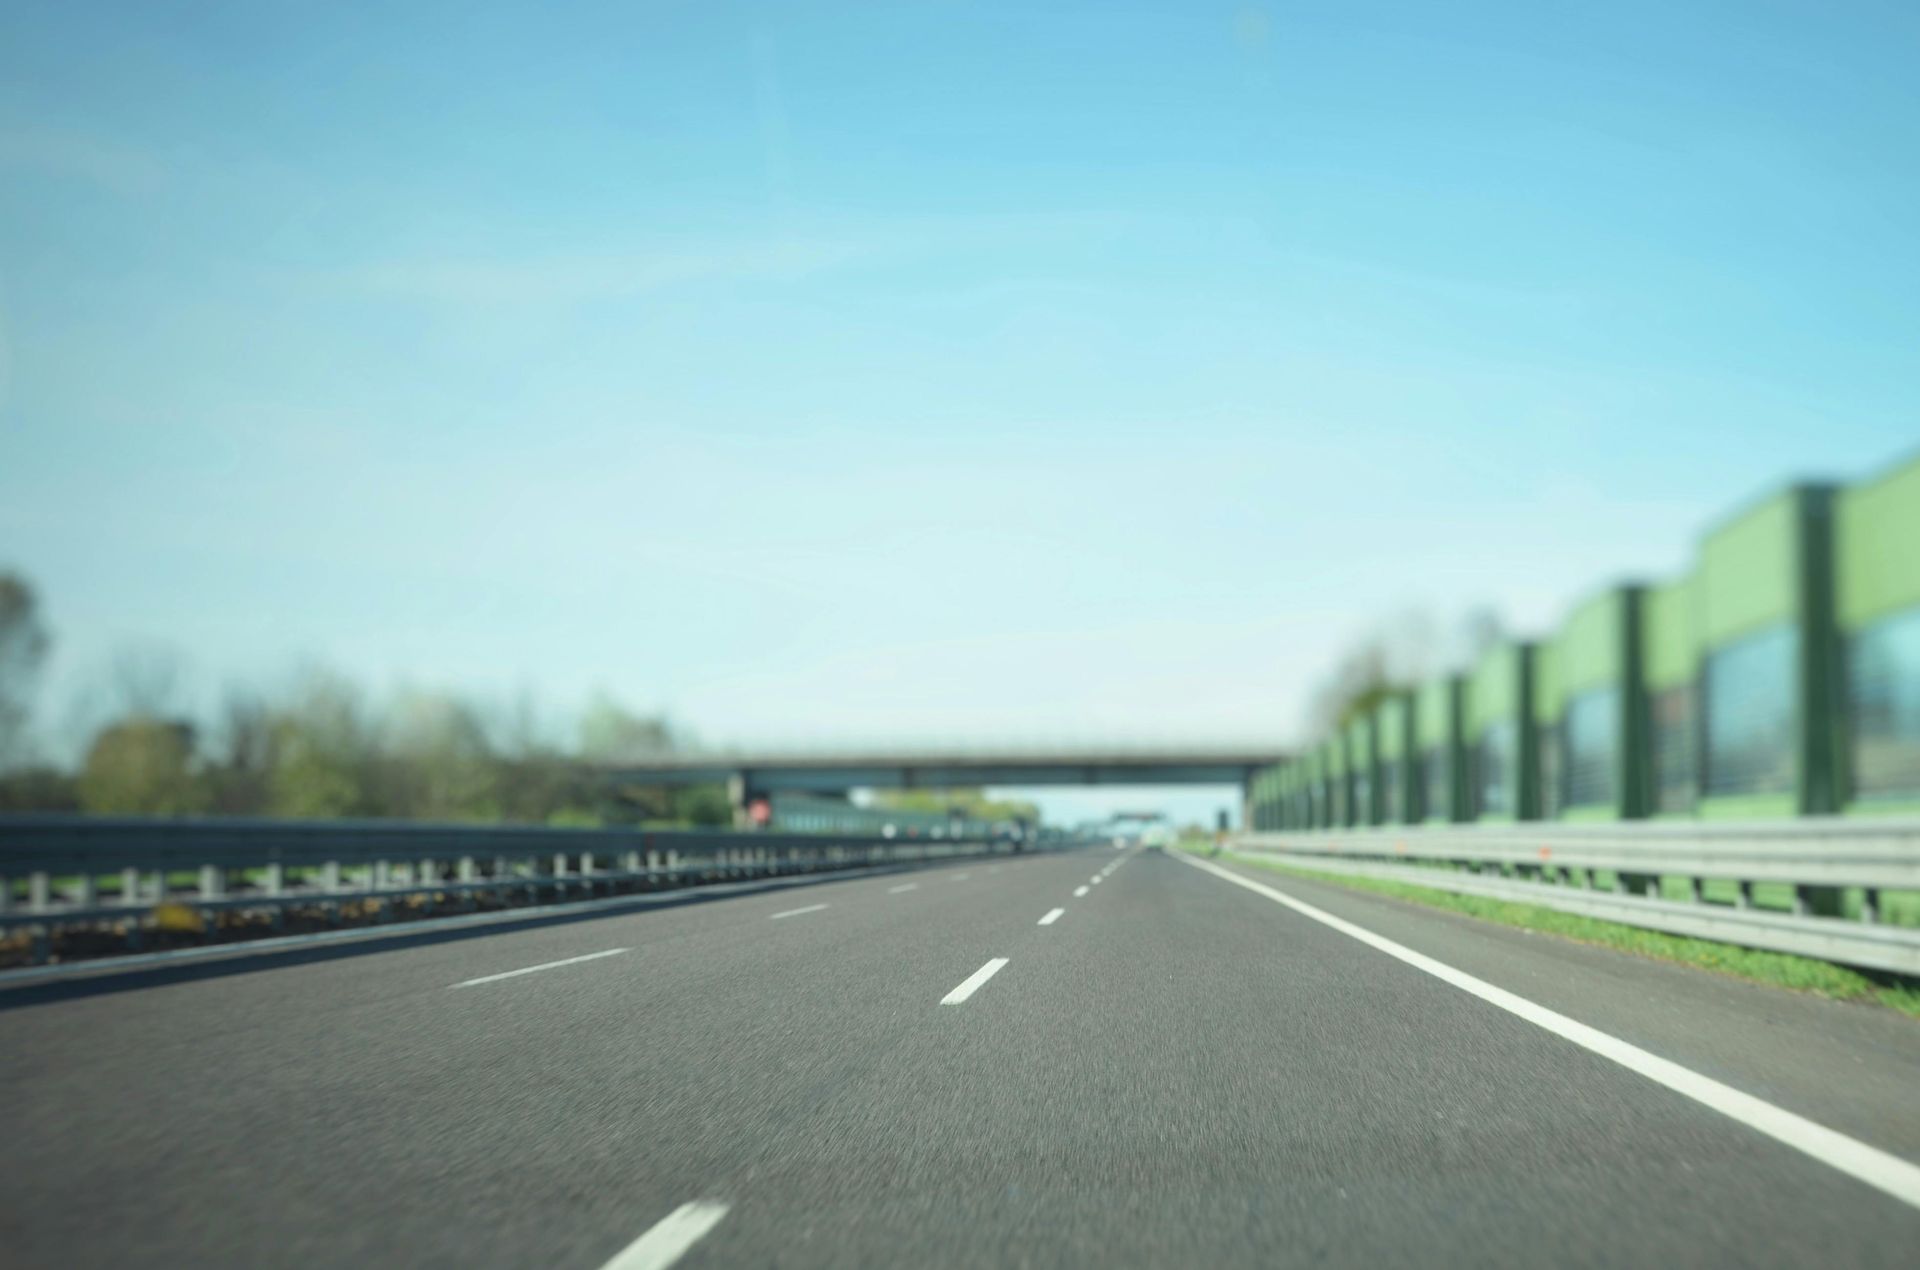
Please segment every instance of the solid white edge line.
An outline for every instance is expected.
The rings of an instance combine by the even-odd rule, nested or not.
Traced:
[[[1086,885],[1081,885],[1074,890],[1073,894],[1075,898],[1085,897],[1089,892],[1090,888]]]
[[[710,1199],[685,1203],[661,1220],[605,1264],[602,1270],[663,1270],[672,1265],[724,1218],[729,1209],[727,1204]]]
[[[1036,923],[1041,926],[1047,926],[1052,924],[1060,918],[1065,912],[1064,908],[1056,907],[1051,910]]]
[[[770,920],[777,920],[789,917],[820,911],[830,906],[825,903],[821,903],[784,911],[771,915]]]
[[[1916,1208],[1920,1208],[1920,1166],[1729,1086],[1450,966],[1275,889],[1216,865],[1175,851],[1175,858],[1281,904],[1294,911],[1355,939],[1772,1138]]]
[[[462,988],[499,981],[547,970],[599,959],[628,952],[628,948],[617,948],[471,979],[450,985],[454,988]]]
[[[911,882],[888,888],[888,894],[898,894],[917,889],[918,883]]]
[[[1009,959],[1002,957],[991,959],[945,996],[940,1003],[944,1005],[952,1005],[964,1002],[1007,964]]]

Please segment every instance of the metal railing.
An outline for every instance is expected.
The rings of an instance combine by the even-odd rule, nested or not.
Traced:
[[[1386,826],[1341,832],[1271,832],[1242,835],[1234,846],[1307,870],[1387,879],[1447,891],[1511,900],[1661,931],[1920,976],[1920,927],[1887,921],[1889,902],[1905,904],[1904,920],[1920,915],[1920,834],[1920,819],[1802,818],[1775,822],[1629,822],[1583,825],[1557,823],[1460,826]]]
[[[376,821],[172,820],[0,815],[0,933],[32,932],[34,960],[45,960],[49,937],[78,929],[114,930],[136,949],[167,907],[211,919],[223,912],[261,913],[278,925],[289,911],[310,909],[337,922],[345,905],[370,905],[389,911],[392,903],[418,896],[472,905],[479,897],[531,902],[1015,851],[1020,845],[1003,838],[943,839],[713,831],[603,830],[421,824]]]

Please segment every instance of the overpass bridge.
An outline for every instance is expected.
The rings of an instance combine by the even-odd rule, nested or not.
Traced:
[[[856,788],[938,789],[987,786],[1232,785],[1241,789],[1244,809],[1254,771],[1286,759],[1286,746],[1256,745],[1211,747],[1141,747],[929,749],[919,750],[874,748],[833,751],[731,751],[659,755],[629,762],[603,764],[601,770],[615,783],[649,786],[697,784],[726,784],[738,812],[758,797],[779,792],[841,793]]]

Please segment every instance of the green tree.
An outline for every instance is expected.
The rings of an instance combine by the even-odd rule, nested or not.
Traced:
[[[31,583],[15,572],[0,572],[0,772],[22,760],[32,694],[50,642],[38,615],[38,600]]]
[[[51,766],[35,764],[0,773],[0,811],[19,812],[71,812],[79,810],[77,780],[74,775]]]
[[[204,811],[208,804],[207,789],[194,769],[194,736],[191,724],[134,716],[103,728],[90,747],[78,782],[81,809],[97,814],[181,815]]]
[[[671,801],[673,818],[683,823],[699,827],[729,827],[733,820],[733,807],[725,787],[718,785],[694,785],[674,790]]]
[[[322,818],[369,813],[369,780],[374,751],[358,695],[345,680],[322,671],[309,671],[292,705],[274,714],[271,726],[272,764],[268,783],[269,806],[274,814],[287,817]]]
[[[394,811],[405,816],[428,819],[494,820],[500,816],[497,766],[478,712],[464,702],[448,695],[417,693],[401,698],[390,722],[387,768]]]
[[[213,810],[224,815],[262,814],[271,803],[271,783],[277,756],[276,719],[270,706],[258,696],[238,690],[228,691],[204,775],[209,785]]]
[[[1307,723],[1311,735],[1325,736],[1375,708],[1390,694],[1410,688],[1444,667],[1465,668],[1504,638],[1504,627],[1496,611],[1484,605],[1469,610],[1447,631],[1426,612],[1407,611],[1381,623],[1353,641],[1314,691],[1309,705]]]
[[[592,761],[614,763],[667,753],[682,747],[670,722],[662,716],[644,716],[631,711],[604,693],[597,693],[582,716],[580,724],[579,749],[582,757]]]
[[[563,826],[598,826],[602,820],[598,808],[603,796],[594,777],[546,739],[532,695],[523,690],[495,725],[496,787],[501,817],[511,822]]]

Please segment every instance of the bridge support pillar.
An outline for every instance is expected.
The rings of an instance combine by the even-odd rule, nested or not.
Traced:
[[[757,824],[753,818],[753,805],[760,795],[754,790],[750,772],[742,770],[731,774],[727,781],[728,798],[732,809],[732,823],[735,830],[749,830],[768,827],[763,824]]]

